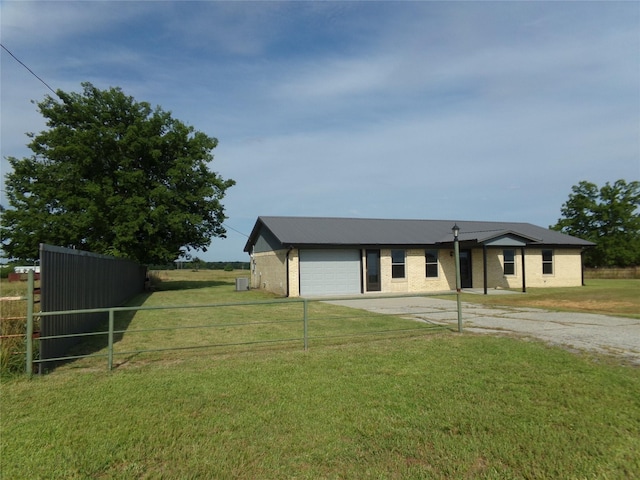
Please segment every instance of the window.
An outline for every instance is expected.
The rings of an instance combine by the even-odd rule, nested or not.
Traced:
[[[542,270],[543,274],[549,275],[553,274],[553,250],[548,249],[544,249],[542,252]]]
[[[438,250],[426,250],[425,254],[426,260],[426,278],[433,278],[438,277]]]
[[[503,252],[503,263],[504,275],[515,275],[515,250],[511,249],[504,249]]]
[[[405,250],[391,250],[392,266],[392,278],[405,278]]]

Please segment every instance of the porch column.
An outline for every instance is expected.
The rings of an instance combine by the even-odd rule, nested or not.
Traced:
[[[488,295],[488,288],[487,284],[488,280],[487,267],[487,248],[486,244],[483,244],[483,275],[484,291],[484,295]]]
[[[522,292],[526,294],[526,281],[525,260],[525,248],[521,246],[522,270]]]

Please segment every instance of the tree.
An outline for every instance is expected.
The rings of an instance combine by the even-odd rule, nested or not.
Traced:
[[[191,263],[192,266],[195,271],[199,271],[199,270],[204,263],[204,261],[197,257],[198,256],[192,258]]]
[[[598,245],[585,253],[585,263],[592,267],[617,266],[622,267],[640,265],[640,182],[634,181],[628,183],[623,180],[617,180],[612,186],[608,182],[600,189],[594,184],[583,180],[573,188],[568,200],[563,205],[561,211],[563,218],[550,228],[594,242]]]
[[[118,88],[99,90],[89,83],[83,83],[83,94],[57,91],[57,99],[47,95],[38,105],[40,113],[47,119],[48,130],[28,135],[33,155],[27,158],[7,158],[13,170],[6,175],[6,191],[10,206],[2,214],[2,246],[7,257],[31,260],[38,258],[39,242],[129,258],[145,264],[161,264],[174,261],[186,250],[199,249],[206,251],[213,237],[225,237],[223,198],[227,189],[236,183],[232,180],[225,180],[207,167],[218,141],[177,120],[159,107],[152,109],[147,102],[137,102]]]

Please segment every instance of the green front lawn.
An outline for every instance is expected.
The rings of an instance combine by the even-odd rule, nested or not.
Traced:
[[[455,333],[445,330],[427,331],[386,337],[356,337],[338,342],[315,342],[308,352],[289,344],[118,356],[115,371],[107,373],[103,359],[72,362],[41,378],[2,378],[0,473],[3,479],[170,478],[241,478],[252,479],[311,478],[640,478],[640,368],[618,365],[612,357],[584,356],[532,341]],[[263,292],[234,292],[232,274],[193,272],[180,278],[167,277],[154,294],[137,299],[148,305],[267,299]],[[146,311],[121,320],[128,328],[203,320],[201,311]],[[163,337],[140,333],[136,343],[156,344],[162,337],[168,346],[194,334],[185,332]],[[382,325],[380,316],[359,312],[349,321],[351,329]],[[315,314],[340,320],[346,311],[327,304],[314,304]],[[218,322],[243,317],[242,312],[232,309],[216,316]],[[117,348],[125,348],[136,336],[128,331],[118,341]],[[265,317],[281,318],[286,312],[261,308]],[[533,298],[538,292],[522,295],[486,297],[492,299]],[[404,322],[398,317],[387,317],[387,321]]]
[[[288,350],[221,355],[210,353],[171,362],[139,363],[109,373],[62,369],[42,378],[10,380],[2,385],[2,479],[166,478],[580,478],[637,478],[640,474],[640,369],[594,361],[534,342],[449,333],[402,339],[388,339],[312,349],[308,352]]]

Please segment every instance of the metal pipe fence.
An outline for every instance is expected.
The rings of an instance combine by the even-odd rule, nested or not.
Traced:
[[[27,319],[27,330],[31,329],[35,318],[40,316],[41,322],[52,317],[99,314],[107,317],[106,330],[80,333],[69,333],[41,336],[36,340],[27,334],[27,373],[32,373],[32,365],[50,361],[58,362],[93,357],[102,357],[106,359],[108,370],[113,370],[115,356],[132,356],[144,353],[191,350],[249,345],[298,342],[306,352],[309,347],[310,340],[324,340],[360,336],[402,334],[420,331],[433,331],[452,330],[449,324],[442,322],[419,321],[422,312],[398,314],[379,314],[354,309],[357,313],[345,314],[341,308],[335,313],[328,313],[324,308],[319,314],[312,311],[315,304],[337,300],[344,301],[345,297],[336,298],[310,299],[302,298],[190,305],[134,306],[65,310],[50,312],[31,312]],[[123,328],[116,325],[116,315],[160,310],[191,311],[201,310],[208,312],[206,319],[187,325],[176,319],[162,325],[149,328]],[[53,358],[33,359],[34,347],[32,342],[65,339],[76,339],[106,336],[106,347],[100,347],[96,353],[86,353],[75,355],[63,355]],[[204,332],[216,330],[217,334],[209,335],[202,333],[195,344],[175,344],[168,347],[164,338],[172,332],[184,333],[189,330]],[[115,350],[116,336],[126,335],[130,337],[136,335],[148,335],[136,348],[135,342],[121,350]],[[263,318],[269,308],[277,309],[274,318]],[[454,319],[457,314],[454,301],[448,312]],[[382,298],[415,297],[419,295],[376,296]],[[379,319],[364,329],[363,324],[373,318]],[[392,317],[402,318],[403,322],[393,322]],[[351,300],[362,300],[362,297],[355,297]],[[158,334],[154,341],[153,334]]]

